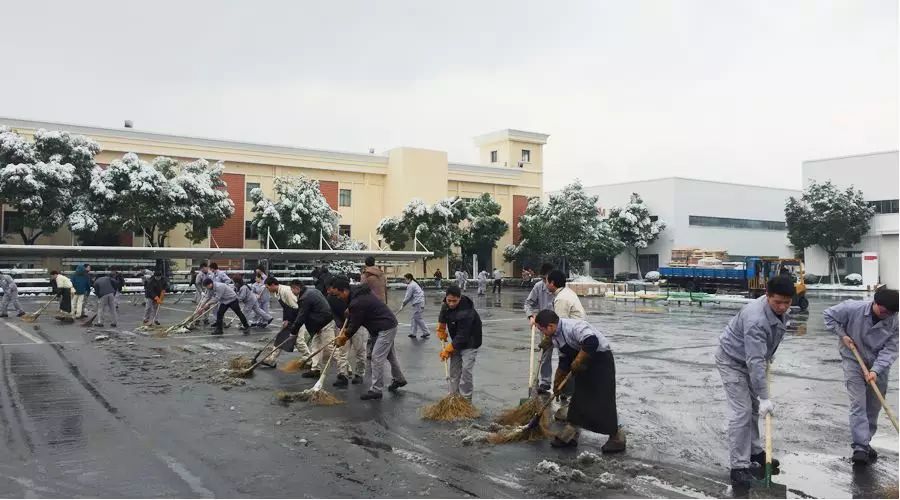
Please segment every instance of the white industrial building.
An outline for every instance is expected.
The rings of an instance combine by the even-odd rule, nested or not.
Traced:
[[[865,264],[878,263],[878,281],[896,289],[900,280],[898,265],[898,227],[900,223],[898,208],[900,173],[898,162],[898,150],[850,156],[807,161],[802,164],[803,185],[805,189],[812,181],[823,182],[829,180],[838,187],[845,188],[852,185],[863,192],[865,200],[875,207],[876,214],[870,223],[870,230],[860,243],[851,248],[841,249],[838,260],[839,272],[843,275],[850,273],[861,273]],[[821,275],[828,275],[828,256],[820,247],[813,247],[805,250],[805,262],[808,272]]]
[[[784,210],[787,199],[791,196],[800,196],[800,191],[794,190],[675,177],[585,187],[586,193],[599,196],[598,204],[603,217],[610,208],[627,204],[632,193],[639,193],[652,215],[666,222],[666,228],[655,242],[641,252],[641,274],[669,263],[672,248],[696,248],[727,251],[732,260],[741,260],[746,256],[768,256],[791,257],[795,254],[787,238]],[[600,259],[591,263],[591,274],[597,276],[610,276],[615,273],[637,272],[633,259],[628,253],[622,253],[612,261]]]

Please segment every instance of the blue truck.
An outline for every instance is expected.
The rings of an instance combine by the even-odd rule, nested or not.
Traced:
[[[780,275],[789,275],[794,279],[796,291],[793,304],[805,312],[808,307],[808,301],[806,297],[805,272],[802,261],[795,259],[786,259],[762,257],[746,257],[742,268],[690,266],[668,266],[659,268],[660,279],[666,281],[663,286],[713,294],[719,291],[739,292],[746,293],[751,299],[764,295],[768,279]]]

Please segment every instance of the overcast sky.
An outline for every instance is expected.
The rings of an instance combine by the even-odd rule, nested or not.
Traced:
[[[117,127],[130,118],[142,130],[360,152],[408,146],[447,150],[453,162],[478,162],[472,136],[507,127],[551,134],[545,156],[545,189],[556,189],[577,177],[589,185],[675,175],[799,188],[802,160],[898,149],[898,61],[897,4],[896,0],[798,1],[717,0],[540,2],[513,1],[205,2],[96,2],[80,0],[66,2],[7,2],[2,6],[4,62],[0,68],[0,116]]]

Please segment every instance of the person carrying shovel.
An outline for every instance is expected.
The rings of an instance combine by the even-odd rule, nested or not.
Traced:
[[[447,342],[440,354],[441,361],[449,361],[450,394],[458,394],[471,401],[474,388],[473,372],[479,348],[482,344],[482,324],[481,319],[471,299],[463,294],[458,286],[451,285],[447,290],[439,317],[439,326],[437,334],[442,343]]]
[[[626,451],[626,436],[619,423],[616,406],[616,391],[615,364],[609,341],[597,328],[584,320],[562,319],[552,310],[542,310],[535,317],[536,328],[559,350],[559,363],[554,376],[554,392],[558,393],[565,387],[560,387],[568,375],[572,373],[568,384],[574,384],[574,389],[569,406],[566,427],[551,440],[551,446],[558,448],[576,447],[581,428],[610,436],[600,450],[604,453],[616,453]]]
[[[872,300],[848,300],[826,309],[823,314],[826,328],[840,337],[839,348],[845,383],[850,401],[849,419],[853,453],[852,462],[856,465],[866,466],[877,458],[877,453],[869,444],[877,429],[878,417],[882,405],[875,393],[875,388],[866,388],[873,383],[882,396],[886,392],[892,364],[898,359],[898,291],[885,288],[876,291]],[[861,359],[864,366],[860,366],[857,356]]]
[[[769,393],[766,374],[767,368],[784,336],[789,322],[789,312],[795,289],[793,279],[779,276],[769,280],[766,285],[766,294],[745,306],[730,321],[719,338],[719,347],[715,355],[715,361],[723,382],[729,413],[727,432],[730,452],[730,478],[734,488],[749,489],[753,483],[754,476],[751,472],[751,463],[760,468],[766,464],[766,454],[761,444],[758,420],[768,414],[774,415],[775,406]],[[779,468],[779,461],[770,457],[773,469]]]

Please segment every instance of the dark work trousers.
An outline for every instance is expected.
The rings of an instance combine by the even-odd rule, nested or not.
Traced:
[[[223,319],[228,309],[231,309],[237,316],[241,323],[245,328],[249,328],[249,324],[245,316],[239,306],[239,301],[236,299],[231,302],[226,304],[220,304],[216,313],[216,328],[220,330],[223,326]]]

